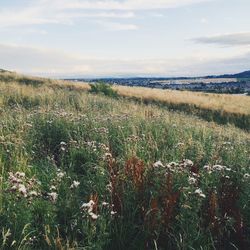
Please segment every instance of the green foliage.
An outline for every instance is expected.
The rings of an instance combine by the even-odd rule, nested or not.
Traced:
[[[19,107],[19,106],[23,107],[27,109],[30,109],[36,107],[40,105],[40,98],[38,97],[34,97],[18,95],[8,95],[10,96],[5,96],[3,101],[4,105],[8,106],[12,108]]]
[[[221,126],[179,113],[168,111],[157,106],[134,103],[124,99],[114,99],[99,95],[92,95],[68,89],[52,90],[50,95],[42,95],[35,87],[29,86],[31,95],[24,95],[14,89],[12,94],[0,96],[0,233],[0,249],[133,249],[235,249],[248,249],[250,242],[249,234],[250,220],[250,171],[249,166],[250,138],[248,133],[227,125]],[[27,100],[23,102],[23,96],[28,96]],[[39,104],[31,101],[39,99]]]
[[[104,82],[98,82],[100,83],[92,84],[90,85],[91,89],[90,88],[90,93],[99,94],[105,94],[103,95],[107,96],[114,98],[117,98],[118,96],[117,91],[113,90],[111,86],[108,84],[102,83]]]

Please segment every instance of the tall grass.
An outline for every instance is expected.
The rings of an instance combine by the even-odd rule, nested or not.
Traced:
[[[229,125],[220,126],[212,122],[207,122],[196,117],[166,110],[152,104],[135,103],[125,99],[115,99],[82,91],[71,86],[66,88],[61,84],[57,85],[52,82],[36,86],[12,82],[0,84],[0,232],[0,249],[7,249],[240,249],[249,249],[250,239],[250,171],[249,167],[250,139],[249,133]]]

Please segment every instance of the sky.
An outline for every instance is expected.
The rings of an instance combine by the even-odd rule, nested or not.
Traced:
[[[59,78],[65,77],[109,77],[148,76],[152,77],[163,76],[198,76],[216,74],[233,73],[250,70],[250,0],[244,0],[0,0],[0,68],[15,71],[26,74]]]

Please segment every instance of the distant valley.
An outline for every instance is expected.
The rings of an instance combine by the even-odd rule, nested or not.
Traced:
[[[109,84],[127,86],[134,86],[154,88],[165,89],[183,90],[198,91],[214,93],[244,94],[250,94],[250,71],[246,71],[239,73],[235,74],[217,75],[219,76],[211,75],[213,76],[195,77],[177,77],[173,78],[169,77],[148,77],[116,78],[112,77],[108,78],[97,78],[93,79],[77,78],[66,79],[69,80],[78,81],[99,82],[103,82]]]

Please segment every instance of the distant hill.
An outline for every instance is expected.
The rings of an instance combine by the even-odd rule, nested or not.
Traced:
[[[250,70],[249,71],[245,71],[237,74],[232,75],[236,78],[250,78]]]
[[[209,78],[250,78],[250,70],[248,71],[246,71],[234,74],[228,74],[220,75],[214,76],[216,75],[206,76]]]

